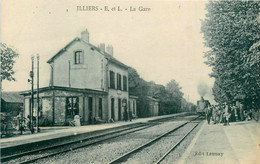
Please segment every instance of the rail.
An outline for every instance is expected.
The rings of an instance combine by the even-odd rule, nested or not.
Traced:
[[[110,162],[108,163],[111,164],[115,164],[124,162],[132,155],[145,148],[159,140],[164,137],[168,135],[169,134],[170,134],[179,129],[185,125],[200,117],[201,116],[199,116],[195,118],[176,127],[172,129],[153,139],[138,147],[124,154]]]

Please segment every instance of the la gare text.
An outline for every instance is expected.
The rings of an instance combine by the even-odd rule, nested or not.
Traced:
[[[151,8],[142,6],[135,7],[133,6],[126,7],[116,6],[101,6],[103,7],[97,6],[77,6],[77,10],[78,12],[83,11],[103,11],[108,12],[119,11],[123,12],[124,11],[137,12],[135,11],[142,12],[147,12],[151,11]]]

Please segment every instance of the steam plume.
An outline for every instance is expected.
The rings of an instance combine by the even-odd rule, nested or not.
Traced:
[[[198,84],[197,88],[199,95],[203,97],[204,96],[205,96],[208,91],[209,88],[208,85],[202,82]]]

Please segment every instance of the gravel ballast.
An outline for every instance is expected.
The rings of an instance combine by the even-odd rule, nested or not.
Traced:
[[[139,152],[134,155],[125,162],[126,163],[132,164],[133,163],[154,163],[159,159],[174,145],[195,125],[194,123],[190,123],[175,131],[165,137],[162,138],[158,141],[148,147],[145,148]]]
[[[197,133],[201,127],[203,123],[201,122],[184,140],[179,144],[177,148],[166,156],[166,158],[160,163],[162,164],[177,163],[180,158],[181,158],[183,154],[190,144],[194,137]]]
[[[37,161],[37,163],[107,163],[111,161],[129,151],[141,145],[175,127],[176,127],[184,122],[182,121],[180,122],[169,122],[140,131],[112,139],[99,144],[84,148],[79,149],[50,158]]]

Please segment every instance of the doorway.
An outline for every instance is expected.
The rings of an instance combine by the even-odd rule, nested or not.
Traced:
[[[121,99],[118,99],[118,120],[121,120]]]
[[[115,117],[114,112],[114,98],[112,98],[111,101],[111,119],[113,119],[115,121],[114,115]]]
[[[88,102],[89,116],[89,123],[92,124],[93,122],[93,98],[91,97],[88,98]]]

